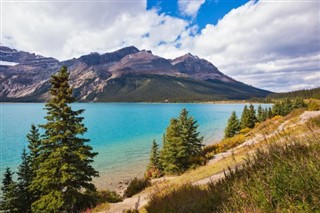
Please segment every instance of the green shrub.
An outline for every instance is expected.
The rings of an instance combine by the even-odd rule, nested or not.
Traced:
[[[150,180],[145,178],[141,179],[138,179],[136,176],[130,183],[127,189],[125,190],[124,195],[126,197],[131,197],[136,194],[140,192],[147,187],[151,185]]]
[[[116,191],[105,190],[101,190],[100,192],[99,190],[97,194],[98,196],[99,203],[103,203],[105,202],[112,203],[121,202],[123,200],[120,195],[115,192]]]
[[[320,110],[320,106],[319,102],[317,102],[313,100],[311,100],[308,104],[308,110],[311,111],[315,111]]]
[[[241,129],[239,133],[244,135],[250,132],[251,129],[249,128],[243,128],[245,129]]]

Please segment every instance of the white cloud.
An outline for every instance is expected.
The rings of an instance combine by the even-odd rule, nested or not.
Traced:
[[[202,4],[205,3],[205,0],[178,0],[178,4],[180,12],[184,15],[193,17],[197,17],[196,16]]]
[[[95,51],[102,52],[112,51],[125,46],[134,45],[141,49],[151,49],[154,53],[167,58],[173,58],[188,52],[208,59],[222,71],[238,80],[255,86],[274,91],[286,91],[298,88],[308,88],[320,86],[319,76],[320,68],[320,15],[319,10],[320,2],[302,2],[298,1],[290,2],[263,1],[249,2],[242,6],[231,11],[215,25],[209,24],[198,33],[198,25],[193,25],[185,20],[162,14],[158,14],[156,10],[146,11],[146,1],[113,1],[89,3],[81,2],[48,2],[42,3],[2,2],[2,44],[11,46],[18,49],[63,59],[75,57]],[[191,16],[195,16],[204,1],[183,1],[183,5],[191,2],[192,6],[186,6],[183,11]]]
[[[231,11],[219,21],[217,25],[208,25],[202,30],[200,34],[193,37],[186,37],[182,42],[181,48],[189,51],[206,58],[215,64],[223,72],[239,80],[252,85],[275,91],[285,91],[297,88],[297,84],[310,85],[307,87],[320,86],[320,82],[315,82],[311,80],[301,78],[301,75],[320,73],[320,18],[319,10],[320,2],[266,2],[260,1],[256,3],[251,2]],[[262,78],[266,78],[270,81],[263,81]],[[289,79],[286,81],[281,79]]]

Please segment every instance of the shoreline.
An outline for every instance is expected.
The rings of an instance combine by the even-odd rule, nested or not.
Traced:
[[[97,104],[251,104],[272,104],[274,103],[262,102],[253,101],[245,100],[223,100],[219,101],[215,101],[191,102],[74,102],[73,104]],[[20,101],[14,102],[5,102],[7,101],[1,102],[0,100],[0,104],[44,104],[48,102],[18,102]]]
[[[99,171],[100,175],[99,177],[93,179],[92,183],[93,182],[95,186],[98,190],[103,190],[107,189],[112,191],[116,191],[118,193],[123,193],[126,188],[129,184],[132,179],[136,177],[141,178],[145,175],[144,174],[146,167],[147,162],[141,161],[136,162],[132,162],[127,164],[127,168],[135,168],[137,169],[135,171],[131,170],[131,171],[126,169],[126,168],[118,168],[118,170],[115,170]],[[211,137],[205,140],[204,141],[204,146],[207,146],[215,144],[221,141],[223,137]]]

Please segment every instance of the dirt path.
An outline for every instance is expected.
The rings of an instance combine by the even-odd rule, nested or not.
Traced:
[[[299,116],[299,120],[295,123],[289,126],[286,125],[290,122],[286,121],[280,125],[277,129],[268,135],[263,135],[259,134],[248,140],[236,147],[225,152],[214,155],[216,156],[208,162],[209,165],[214,163],[226,157],[231,156],[234,151],[242,147],[251,145],[263,141],[268,138],[272,137],[284,130],[295,125],[304,123],[308,120],[313,117],[320,116],[320,111],[306,111]],[[127,209],[134,209],[139,199],[139,204],[138,209],[144,206],[148,203],[149,193],[151,192],[142,192],[132,197],[124,200],[124,201],[117,203],[110,204],[110,208],[106,211],[102,211],[99,213],[107,213],[105,212],[114,213],[121,213]],[[213,181],[215,181],[224,177],[224,172],[219,172],[208,177],[194,182],[191,184],[196,185],[202,185],[207,184]],[[175,177],[169,177],[169,179],[173,179]]]

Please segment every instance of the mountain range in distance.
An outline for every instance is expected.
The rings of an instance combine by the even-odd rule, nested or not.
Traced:
[[[70,73],[70,83],[74,90],[74,94],[77,100],[81,102],[201,102],[223,100],[243,100],[255,97],[265,97],[272,92],[250,86],[235,80],[219,71],[218,68],[208,61],[200,58],[189,53],[180,57],[173,59],[166,59],[155,55],[150,51],[144,50],[140,50],[133,46],[123,48],[113,52],[103,54],[93,53],[76,58],[64,61],[60,61],[51,57],[46,57],[22,51],[18,51],[4,46],[0,46],[0,100],[3,102],[41,102],[49,99],[50,76],[60,69],[63,65],[67,66]]]

